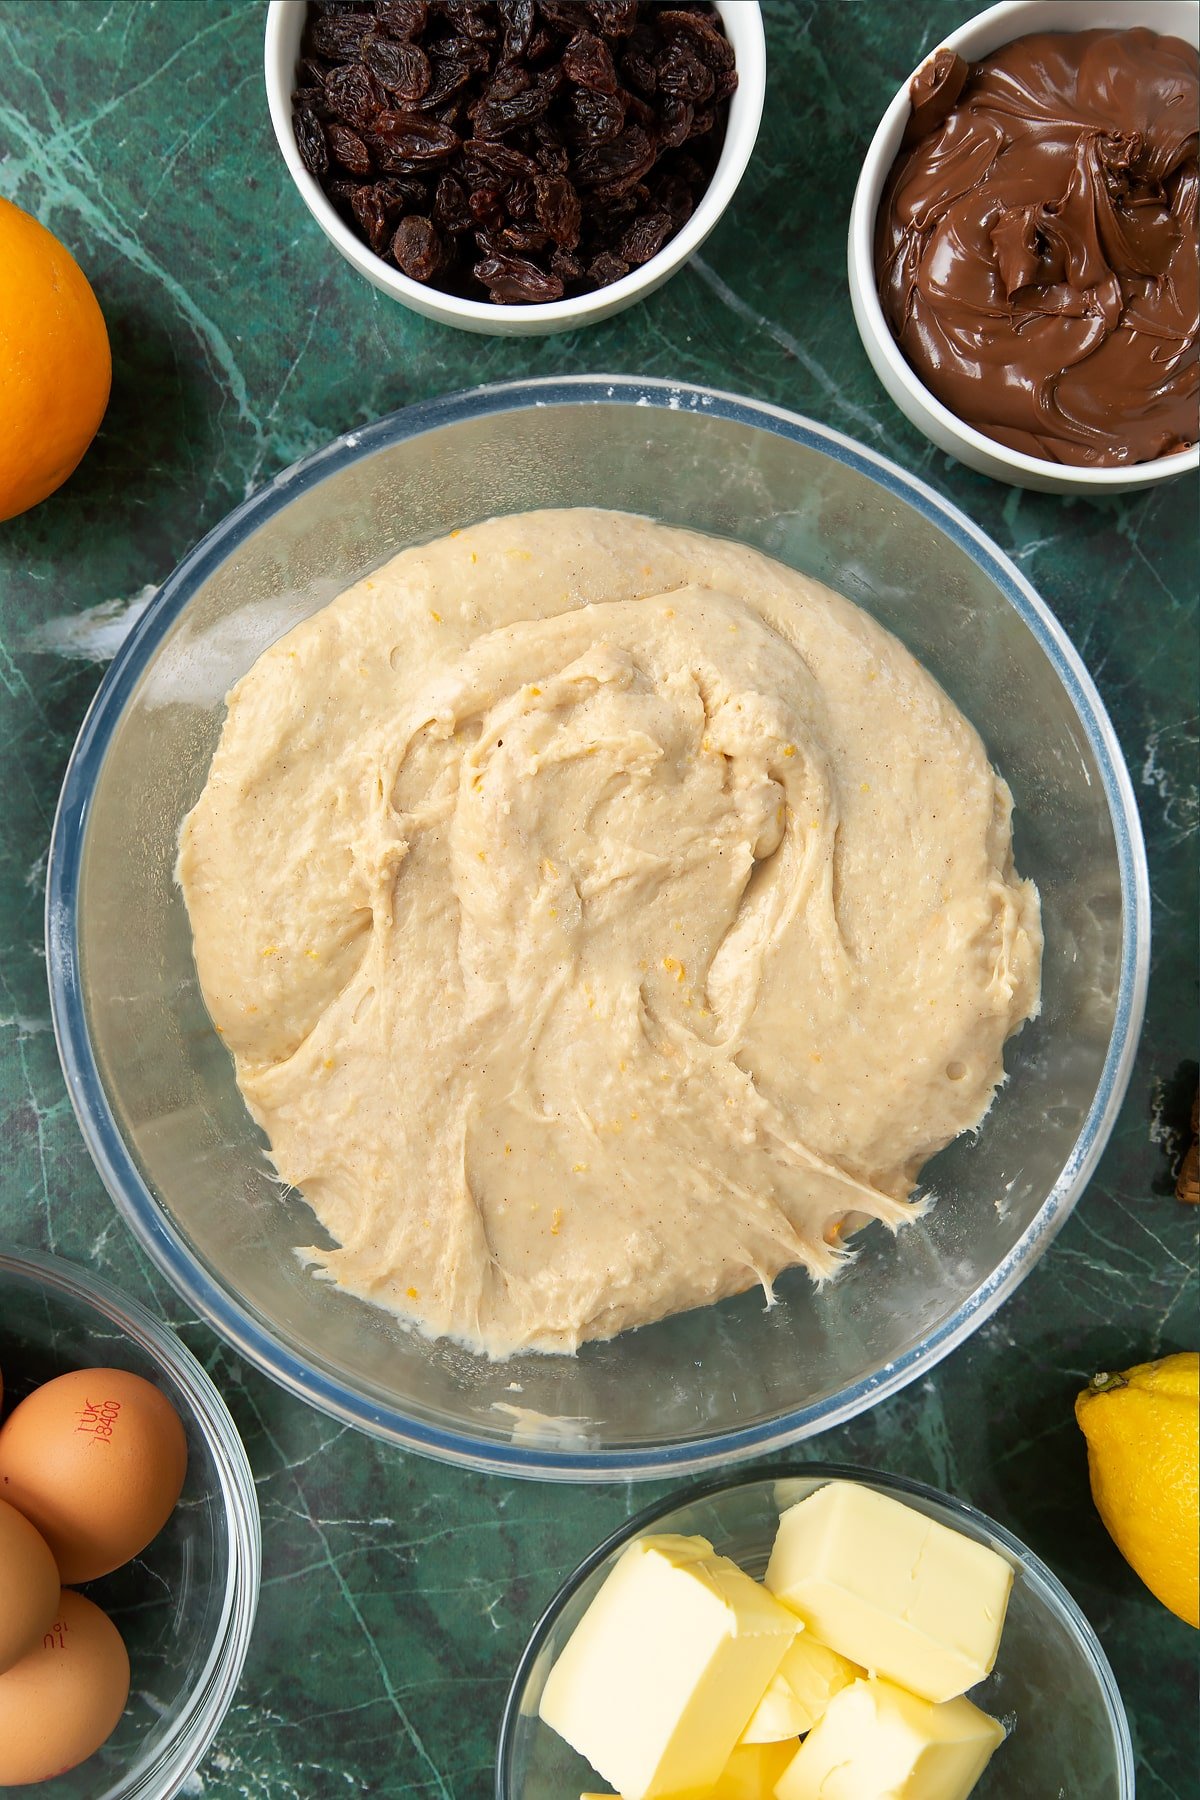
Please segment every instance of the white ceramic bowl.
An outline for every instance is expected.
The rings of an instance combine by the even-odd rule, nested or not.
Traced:
[[[725,141],[713,178],[691,217],[655,256],[623,278],[595,292],[544,304],[504,305],[463,298],[414,281],[383,261],[346,225],[300,158],[293,130],[291,100],[307,0],[269,0],[265,38],[265,81],[272,123],[283,159],[304,203],[331,243],[353,267],[380,289],[413,310],[442,323],[488,335],[538,336],[591,324],[624,310],[665,283],[700,247],[723,215],[745,170],[757,138],[765,92],[765,41],[759,0],[714,0],[735,55],[739,84],[730,101]]]
[[[875,132],[862,167],[851,212],[848,253],[849,286],[856,323],[870,361],[892,399],[918,429],[942,449],[974,469],[1019,487],[1069,494],[1096,495],[1151,487],[1200,466],[1200,447],[1129,467],[1081,467],[1058,464],[1009,449],[961,420],[920,381],[903,356],[885,320],[876,285],[873,248],[875,220],[884,184],[897,154],[910,112],[909,77],[894,97]],[[929,49],[948,48],[976,61],[1017,38],[1034,32],[1141,26],[1197,44],[1200,39],[1200,11],[1192,0],[1005,0],[976,15]]]

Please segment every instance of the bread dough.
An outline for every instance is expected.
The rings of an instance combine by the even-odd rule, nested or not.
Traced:
[[[1038,1007],[1041,945],[1037,891],[1012,869],[1009,793],[971,726],[903,646],[851,602],[749,548],[615,513],[564,509],[500,518],[404,552],[273,644],[235,687],[206,786],[182,830],[179,868],[204,996],[282,1178],[297,1187],[339,1247],[310,1253],[345,1288],[494,1357],[525,1348],[561,1351],[772,1280],[792,1264],[823,1281],[845,1257],[844,1232],[873,1217],[895,1228],[915,1214],[909,1196],[923,1161],[984,1116],[1002,1074],[1004,1039]]]

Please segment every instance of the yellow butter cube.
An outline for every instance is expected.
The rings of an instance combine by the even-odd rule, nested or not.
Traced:
[[[806,1630],[800,1633],[786,1652],[777,1673],[743,1733],[743,1743],[769,1742],[806,1734],[816,1724],[834,1695],[864,1675],[864,1669],[820,1643]]]
[[[629,1545],[580,1621],[550,1673],[540,1703],[540,1718],[571,1744],[625,1800],[698,1796],[713,1788],[799,1626],[792,1614],[730,1560],[717,1554],[704,1538],[658,1535]]]
[[[744,1730],[741,1741],[744,1746],[761,1746],[796,1738],[809,1728],[804,1722],[806,1715],[804,1707],[783,1675],[779,1673],[772,1680]]]
[[[773,1800],[776,1784],[793,1758],[798,1746],[798,1739],[794,1737],[788,1741],[754,1744],[742,1744],[735,1748],[706,1800]]]
[[[779,1663],[779,1672],[750,1716],[750,1722],[741,1735],[742,1744],[773,1744],[783,1737],[802,1737],[813,1728],[835,1694],[865,1674],[865,1670],[814,1638],[810,1631],[802,1631]]]
[[[804,1721],[799,1727],[799,1735],[807,1733],[818,1721],[835,1695],[864,1674],[865,1669],[822,1643],[806,1629],[799,1634],[781,1662],[779,1674],[789,1685],[802,1708]]]
[[[934,1705],[882,1679],[860,1680],[836,1695],[777,1782],[776,1800],[967,1800],[1004,1733],[1002,1726],[963,1697]]]
[[[712,1788],[705,1791],[704,1800],[773,1800],[776,1781],[792,1759],[798,1746],[798,1740],[794,1738],[787,1742],[753,1745],[741,1745],[735,1748],[726,1766]],[[579,1800],[619,1800],[619,1797],[593,1793],[582,1793]]]
[[[990,1549],[890,1497],[852,1482],[831,1482],[783,1513],[765,1579],[767,1587],[798,1614],[813,1637],[863,1668],[887,1677],[931,1702],[956,1697],[991,1672],[995,1659],[1013,1578],[1010,1564]]]

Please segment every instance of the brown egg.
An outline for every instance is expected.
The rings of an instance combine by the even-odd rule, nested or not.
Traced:
[[[140,1377],[118,1369],[71,1371],[28,1394],[0,1429],[0,1495],[30,1519],[52,1549],[63,1584],[87,1582],[115,1569],[140,1552],[162,1528],[179,1498],[186,1470],[186,1438],[179,1417],[162,1392]]]
[[[53,1621],[59,1601],[60,1578],[52,1553],[33,1525],[16,1509],[0,1499],[0,1675],[31,1651]]]
[[[100,1609],[83,1596],[63,1589],[58,1613],[39,1644],[0,1678],[0,1787],[40,1782],[71,1769],[95,1752],[111,1734],[124,1711],[131,1680],[127,1651],[117,1629]]]

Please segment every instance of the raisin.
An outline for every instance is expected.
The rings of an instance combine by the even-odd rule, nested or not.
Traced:
[[[436,13],[449,20],[457,32],[474,39],[493,39],[496,35],[496,27],[488,15],[489,8],[478,0],[433,0],[433,8]]]
[[[454,39],[430,49],[431,84],[421,103],[424,110],[441,106],[445,101],[468,85],[476,74],[486,71],[489,65],[486,49],[467,40]]]
[[[711,98],[715,88],[715,80],[712,71],[681,44],[673,44],[659,63],[657,73],[659,91],[699,105]]]
[[[402,220],[395,233],[392,243],[392,255],[401,272],[418,282],[427,283],[441,270],[445,259],[441,238],[431,220],[417,216],[408,216]]]
[[[378,116],[369,137],[370,146],[386,169],[401,173],[446,161],[458,150],[461,141],[457,134],[448,127],[414,114],[395,112],[384,112]]]
[[[691,215],[694,208],[693,192],[690,184],[677,174],[672,173],[666,176],[658,185],[654,195],[655,204],[669,215],[673,231],[678,231]]]
[[[464,145],[464,162],[468,172],[485,171],[511,179],[518,177],[534,178],[539,170],[535,160],[517,148],[494,140],[468,139]]]
[[[671,234],[673,227],[671,215],[666,210],[659,212],[644,212],[631,223],[621,237],[619,248],[619,256],[630,265],[640,265],[656,255]]]
[[[615,95],[618,87],[616,70],[607,45],[593,33],[581,32],[574,37],[568,45],[562,59],[563,72],[572,83],[606,95]]]
[[[419,36],[425,29],[428,16],[427,0],[378,0],[376,9],[378,21],[391,36],[399,40],[407,40]]]
[[[334,68],[324,82],[325,101],[330,113],[358,132],[370,128],[375,118],[386,106],[386,99],[381,87],[369,70],[359,63]]]
[[[302,58],[297,66],[296,77],[297,88],[301,90],[314,90],[319,94],[323,88],[330,72],[329,65],[311,58]]]
[[[624,186],[636,181],[651,168],[655,160],[656,148],[654,141],[645,130],[635,125],[613,142],[585,149],[576,160],[576,176],[580,188],[603,188],[610,193],[619,193]]]
[[[447,102],[428,115],[440,124],[447,125],[461,137],[469,136],[470,122],[466,118],[467,97],[464,91],[454,96]]]
[[[321,15],[312,22],[305,39],[305,47],[315,55],[337,61],[351,60],[359,55],[363,39],[372,29],[375,21],[370,13],[354,13]]]
[[[402,177],[388,176],[375,183],[375,190],[383,204],[392,209],[392,215],[395,219],[403,212],[425,212],[428,202],[428,192],[425,182],[415,175]]]
[[[543,116],[548,110],[553,97],[555,81],[541,76],[536,84],[507,98],[494,99],[485,97],[469,109],[477,137],[487,139],[500,137]]]
[[[582,0],[539,0],[539,10],[548,23],[559,30],[572,34],[592,26],[595,16]]]
[[[553,32],[541,22],[537,22],[530,39],[527,58],[532,66],[545,62],[555,54],[556,44]]]
[[[551,302],[562,297],[563,283],[557,276],[545,272],[529,259],[517,256],[491,255],[478,262],[473,269],[474,278],[486,287],[493,302],[500,304],[522,304]]]
[[[459,180],[453,175],[445,174],[439,178],[435,195],[433,210],[434,223],[442,230],[457,235],[470,229],[473,222],[465,190]]]
[[[594,146],[614,142],[624,127],[626,115],[626,103],[622,92],[608,97],[588,89],[577,88],[570,96],[566,110],[564,128],[568,137],[577,144]]]
[[[505,217],[504,196],[500,188],[492,182],[472,191],[468,198],[468,207],[473,220],[481,230],[500,227]]]
[[[677,157],[673,169],[694,191],[703,187],[707,179],[705,171],[695,156],[690,153]]]
[[[572,248],[579,243],[582,221],[582,209],[579,194],[565,175],[536,176],[533,183],[537,221],[560,247]]]
[[[548,233],[533,227],[521,224],[510,224],[501,230],[496,241],[496,247],[500,253],[521,255],[540,254],[549,249],[552,241]],[[487,252],[493,253],[489,243]]]
[[[305,108],[295,111],[293,123],[296,139],[301,158],[308,172],[318,178],[327,172],[329,165],[328,148],[324,130],[314,114]]]
[[[590,0],[590,10],[596,22],[597,29],[611,36],[626,36],[635,29],[638,15],[638,0]]]
[[[639,28],[632,36],[622,52],[620,66],[621,77],[632,90],[650,98],[657,90],[657,70],[658,44],[650,31]]]
[[[335,122],[327,125],[326,134],[329,149],[337,163],[353,175],[368,176],[372,171],[372,161],[367,147],[360,136],[347,126]]]
[[[738,82],[736,70],[732,67],[727,70],[718,71],[715,77],[714,102],[718,104],[728,99],[737,88]]]
[[[326,179],[325,190],[328,196],[343,213],[354,216],[354,200],[361,188],[361,184],[354,181],[330,177]]]
[[[587,273],[596,286],[606,286],[629,273],[629,264],[620,257],[606,250],[594,258],[588,268]]]
[[[734,51],[728,40],[707,15],[665,7],[656,9],[654,17],[655,27],[665,36],[676,36],[687,42],[689,47],[714,73],[731,71],[734,66]]]
[[[381,256],[387,250],[396,222],[403,208],[389,203],[386,191],[387,183],[382,182],[372,185],[356,185],[351,200],[353,215],[373,251]]]
[[[616,196],[605,196],[598,201],[592,196],[591,204],[596,209],[587,220],[589,246],[593,249],[603,248],[610,249],[615,248],[626,229],[649,203],[648,193],[638,193],[636,186]]]
[[[518,61],[528,55],[535,21],[535,11],[534,0],[498,0],[498,13],[504,32],[502,61]]]
[[[534,184],[522,177],[511,184],[507,198],[508,209],[511,222],[532,225],[536,223],[536,200]]]
[[[291,95],[293,114],[300,111],[308,111],[319,118],[327,112],[323,87],[312,87],[302,86],[295,89]]]
[[[582,282],[586,273],[584,265],[576,255],[569,251],[559,248],[552,253],[550,260],[551,273],[558,277],[565,287]]]
[[[532,73],[521,64],[501,62],[493,74],[481,97],[481,101],[505,101],[527,92],[535,86],[535,79]]]
[[[686,100],[673,96],[668,96],[663,101],[659,115],[659,129],[662,146],[669,148],[677,148],[685,142],[691,133],[695,115],[693,106]]]
[[[428,58],[420,47],[411,43],[399,42],[387,37],[369,36],[363,41],[362,60],[382,85],[399,100],[410,104],[420,100],[430,89],[432,73]]]

